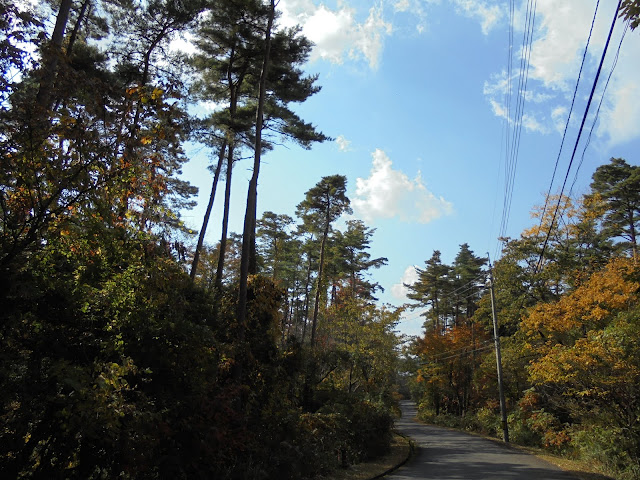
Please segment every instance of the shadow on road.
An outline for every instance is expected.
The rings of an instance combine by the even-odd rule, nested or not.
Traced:
[[[405,435],[411,436],[417,446],[417,450],[413,458],[403,467],[387,478],[392,480],[413,479],[439,479],[443,480],[464,479],[468,480],[483,479],[554,480],[575,480],[576,477],[534,456],[484,438],[457,431],[430,425],[415,423],[416,405],[408,402],[402,402],[401,406],[403,415],[396,423],[396,427]],[[594,476],[593,480],[602,480]]]

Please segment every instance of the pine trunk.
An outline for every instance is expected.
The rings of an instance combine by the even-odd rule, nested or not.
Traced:
[[[248,279],[251,250],[251,239],[255,237],[255,232],[257,201],[257,186],[261,156],[262,142],[261,136],[263,124],[263,116],[266,93],[266,84],[271,45],[271,34],[275,13],[275,0],[271,0],[271,8],[265,38],[265,50],[260,80],[258,104],[256,115],[256,132],[253,174],[249,185],[244,223],[239,291],[237,311],[237,318],[239,326],[238,340],[243,343],[245,335],[248,295]],[[237,361],[234,376],[238,380],[241,376],[241,361]]]
[[[193,283],[194,280],[197,273],[197,269],[207,227],[214,202],[220,173],[226,150],[226,139],[222,145],[219,155],[218,162],[215,172],[208,204],[205,213],[202,227],[199,233],[199,237],[191,267],[190,276]]]

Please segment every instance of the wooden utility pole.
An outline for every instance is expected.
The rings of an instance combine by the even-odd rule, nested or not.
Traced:
[[[509,438],[507,418],[506,407],[503,384],[500,344],[496,311],[495,301],[494,284],[491,264],[489,262],[489,277],[491,300],[493,323],[495,348],[497,367],[497,372],[499,392],[499,397],[501,413],[501,420],[503,432],[503,439],[505,443],[509,443]]]

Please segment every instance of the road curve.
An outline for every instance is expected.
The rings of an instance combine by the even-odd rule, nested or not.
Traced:
[[[405,401],[400,403],[404,415],[396,423],[396,428],[403,434],[411,437],[418,448],[416,453],[412,459],[390,475],[384,476],[385,480],[408,480],[412,479],[445,480],[493,480],[517,479],[522,480],[576,480],[573,476],[538,458],[493,441],[465,433],[428,425],[420,424],[415,421],[416,407],[412,402]]]

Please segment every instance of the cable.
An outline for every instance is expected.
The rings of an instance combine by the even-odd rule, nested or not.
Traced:
[[[505,189],[503,203],[503,209],[499,237],[503,238],[506,234],[512,201],[518,160],[518,154],[520,142],[529,71],[537,4],[537,0],[528,0],[523,38],[516,108],[513,120],[513,137],[511,138],[507,132],[507,146],[505,166]],[[507,122],[511,121],[511,69],[513,22],[513,1],[510,5],[510,55],[508,63],[508,82]]]
[[[521,71],[518,100],[517,111],[516,116],[518,117],[514,134],[514,142],[512,145],[512,178],[510,184],[510,190],[508,200],[508,206],[506,216],[505,230],[508,223],[513,195],[513,191],[515,184],[515,179],[522,128],[522,122],[524,114],[524,106],[526,99],[526,92],[530,63],[530,58],[532,49],[533,33],[535,23],[536,9],[537,1],[533,5],[529,14],[528,26],[526,32],[527,34],[523,40],[523,52],[521,62]]]
[[[434,361],[440,361],[447,360],[449,359],[467,355],[476,352],[495,348],[492,346],[494,345],[488,345],[481,347],[465,352],[453,355],[446,357],[434,359]],[[422,362],[421,365],[425,365],[429,362],[428,361],[426,362]]]
[[[623,42],[630,25],[630,21],[626,21],[625,25],[617,50],[615,57],[601,96],[600,100],[590,131],[583,149],[580,161],[577,167],[571,187],[568,196],[571,197],[575,185],[578,177],[578,173],[583,163],[586,151],[591,141],[593,131],[597,121],[605,95],[608,86],[613,74],[618,61],[621,48]]]
[[[604,48],[599,65],[585,110],[578,134],[563,184],[550,226],[546,236],[538,262],[536,266],[535,273],[539,272],[542,265],[545,250],[552,231],[564,191],[571,168],[589,110],[606,55],[612,34],[616,23],[620,5],[622,0],[619,0]]]
[[[510,127],[509,122],[511,118],[511,105],[512,89],[511,85],[512,73],[513,43],[513,36],[515,0],[510,0],[509,5],[508,53],[507,60],[507,73],[506,77],[507,85],[505,93],[505,102],[507,115],[503,122],[501,145],[499,168],[498,169],[498,182],[499,182],[503,151],[504,146],[505,170],[507,172],[508,153],[510,150]],[[502,233],[504,225],[504,199],[503,202],[503,209],[498,237],[503,237]],[[492,221],[492,230],[495,219],[495,211],[497,204],[497,188],[496,190],[496,197],[494,201],[494,209]],[[496,244],[496,255],[497,257],[500,243]],[[505,172],[505,196],[507,191],[506,187],[507,177]]]
[[[592,20],[588,37],[583,54],[578,76],[575,85],[572,99],[570,109],[565,126],[558,154],[556,160],[548,191],[545,197],[545,203],[540,217],[540,221],[538,231],[541,232],[544,218],[549,201],[559,162],[563,148],[570,120],[572,114],[581,77],[592,35],[597,14],[600,0],[598,0],[595,9]]]
[[[439,353],[434,354],[429,356],[434,357],[451,354],[465,350],[471,347],[481,346],[491,344],[493,344],[493,339],[487,339],[483,340],[478,340],[475,346],[472,342],[461,347],[456,348]]]

